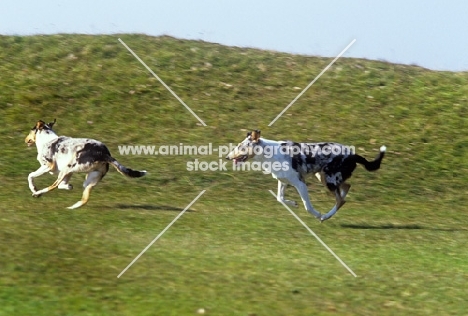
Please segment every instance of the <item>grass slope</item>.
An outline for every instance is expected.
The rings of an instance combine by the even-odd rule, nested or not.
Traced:
[[[435,72],[415,66],[396,65],[384,62],[345,58],[339,60],[270,128],[267,124],[332,60],[170,38],[123,34],[119,36],[62,35],[22,37],[0,36],[0,135],[2,142],[0,165],[0,315],[194,315],[200,307],[209,315],[413,314],[464,314],[468,308],[466,284],[468,277],[466,194],[468,159],[467,113],[468,73]],[[260,128],[265,138],[304,141],[332,140],[356,146],[358,152],[371,159],[383,143],[389,150],[381,170],[372,174],[359,167],[353,176],[347,205],[332,219],[320,225],[301,207],[295,211],[359,276],[354,279],[267,191],[277,187],[272,177],[258,172],[186,172],[187,161],[217,161],[218,156],[120,156],[118,145],[196,145],[237,143],[252,128]],[[49,120],[57,118],[56,131],[62,135],[94,138],[104,141],[118,160],[128,167],[150,171],[147,177],[131,181],[112,170],[95,189],[87,206],[72,212],[64,208],[80,199],[82,175],[73,176],[74,191],[54,191],[38,199],[31,198],[26,175],[38,167],[35,148],[27,148],[23,138],[38,119]],[[204,127],[117,41],[120,36],[209,126]],[[208,191],[118,280],[118,275],[153,238],[201,191]],[[309,179],[312,201],[321,212],[332,207],[333,200],[314,179]],[[53,177],[45,175],[36,181],[40,188],[53,182]],[[290,188],[287,194],[298,201],[298,195]]]

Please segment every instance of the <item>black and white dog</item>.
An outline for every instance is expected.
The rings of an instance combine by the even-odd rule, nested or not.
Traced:
[[[277,200],[286,204],[297,207],[297,202],[284,199],[285,190],[288,184],[294,186],[300,195],[306,210],[321,221],[331,218],[345,203],[345,198],[351,186],[345,182],[352,174],[358,163],[363,165],[368,171],[374,171],[379,169],[386,150],[385,146],[381,146],[379,155],[372,161],[368,161],[363,157],[354,153],[354,148],[336,143],[297,143],[290,141],[277,141],[260,138],[260,131],[256,130],[248,133],[246,138],[231,152],[225,158],[229,160],[233,160],[235,164],[242,163],[251,158],[255,161],[261,162],[278,182],[278,189]],[[322,214],[313,207],[310,201],[305,180],[306,174],[315,174],[320,181],[335,195],[336,204],[328,213]]]
[[[37,158],[41,166],[38,170],[29,174],[28,179],[29,187],[32,192],[34,197],[38,197],[43,194],[56,188],[70,190],[74,187],[68,183],[74,172],[82,172],[87,173],[86,179],[83,184],[84,188],[82,199],[68,208],[73,209],[77,208],[87,203],[91,190],[105,175],[109,169],[109,163],[113,166],[123,175],[133,178],[141,177],[145,175],[147,171],[136,171],[125,167],[117,162],[111,155],[107,147],[102,143],[92,139],[78,138],[74,138],[63,136],[58,137],[52,129],[55,121],[47,124],[41,120],[36,123],[24,141],[30,146],[36,144],[38,153]],[[57,180],[50,186],[41,190],[37,190],[33,182],[34,178],[38,177],[47,172],[54,174],[59,174]]]

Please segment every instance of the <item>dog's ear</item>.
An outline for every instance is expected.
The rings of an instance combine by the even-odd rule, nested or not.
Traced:
[[[260,137],[261,131],[259,130],[254,130],[253,132],[252,130],[251,139],[252,141],[256,143],[257,142],[258,142]]]
[[[53,126],[56,122],[56,119],[54,117],[54,121],[47,124],[47,125],[51,130]]]
[[[46,124],[45,123],[44,121],[40,120],[36,123],[36,124],[34,128],[32,129],[38,130],[42,130]]]

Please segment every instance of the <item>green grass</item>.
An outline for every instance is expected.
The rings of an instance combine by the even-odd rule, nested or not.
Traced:
[[[468,222],[466,213],[468,173],[468,73],[437,72],[417,67],[341,57],[271,128],[270,122],[332,59],[287,54],[169,38],[122,34],[117,36],[60,35],[23,37],[0,36],[0,137],[2,141],[0,167],[0,315],[195,315],[200,307],[209,315],[464,315],[468,309],[466,284],[468,279]],[[219,145],[240,142],[248,129],[260,128],[265,138],[304,141],[332,140],[356,146],[359,153],[371,159],[383,143],[389,148],[381,170],[372,174],[359,167],[355,172],[347,204],[330,221],[320,224],[301,207],[294,211],[359,275],[353,278],[267,191],[276,189],[276,180],[259,172],[186,172],[186,163],[197,158],[204,161],[218,160],[217,156],[119,156],[118,145],[205,145],[210,142]],[[105,142],[118,160],[128,167],[150,171],[145,178],[129,180],[112,170],[95,189],[87,206],[71,212],[65,208],[80,199],[83,175],[73,175],[74,191],[53,191],[38,199],[33,199],[27,185],[27,175],[38,168],[35,148],[26,148],[24,137],[39,118],[48,121],[57,118],[56,131],[62,135],[94,138]],[[209,126],[204,127],[117,41],[120,36]],[[118,275],[203,189],[208,191],[118,280]],[[333,200],[312,177],[309,188],[314,205],[323,212],[332,206]],[[35,181],[42,188],[55,180],[46,174]],[[300,200],[292,188],[286,193],[293,199]]]

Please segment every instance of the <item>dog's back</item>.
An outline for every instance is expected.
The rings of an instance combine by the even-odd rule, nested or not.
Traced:
[[[385,146],[382,147],[378,156],[372,161],[368,161],[363,157],[355,153],[354,147],[332,142],[308,143],[296,143],[291,141],[287,141],[280,144],[284,148],[283,152],[287,153],[291,158],[291,167],[300,174],[302,178],[311,173],[321,173],[325,175],[335,175],[340,178],[340,182],[344,182],[346,179],[350,178],[358,163],[363,165],[369,171],[374,171],[380,169],[380,164],[384,156],[385,150]]]
[[[103,143],[92,139],[80,138],[74,138],[63,136],[61,136],[45,144],[42,153],[42,159],[50,163],[54,162],[58,170],[68,169],[72,172],[86,172],[92,169],[98,164],[108,163],[111,157],[110,151],[108,149]]]
[[[297,143],[290,141],[286,141],[281,144],[285,153],[291,157],[292,168],[302,174],[315,173],[319,172],[328,166],[335,165],[337,166],[345,161],[355,154],[353,148],[342,144],[329,142],[313,143]]]

